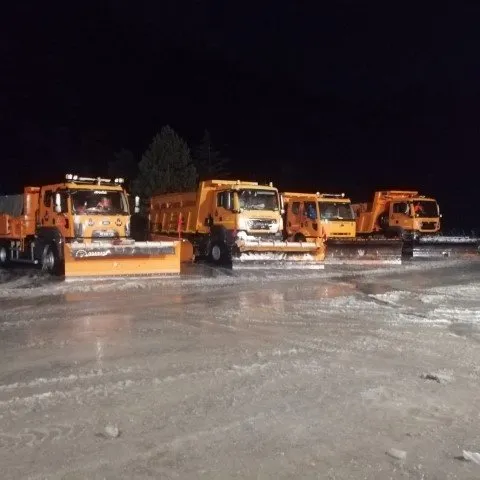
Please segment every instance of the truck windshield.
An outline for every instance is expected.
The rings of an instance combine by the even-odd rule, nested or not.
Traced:
[[[319,202],[319,207],[321,219],[336,220],[354,220],[355,218],[352,208],[350,203],[342,202]]]
[[[248,210],[278,210],[278,196],[276,191],[270,190],[248,189],[242,189],[238,191],[239,205],[241,209]]]
[[[438,212],[438,204],[434,201],[429,201],[426,200],[422,201],[416,201],[412,202],[414,216],[416,217],[431,218],[438,217],[439,213]]]
[[[103,190],[99,189],[100,190],[81,190],[71,191],[73,214],[87,214],[91,215],[98,214],[128,214],[128,206],[123,192]]]

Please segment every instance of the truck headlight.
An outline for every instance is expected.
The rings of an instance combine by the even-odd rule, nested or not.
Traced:
[[[240,217],[238,220],[238,230],[248,230],[249,228],[248,221],[246,218]]]

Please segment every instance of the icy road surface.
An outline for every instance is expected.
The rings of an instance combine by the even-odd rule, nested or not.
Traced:
[[[444,261],[384,268],[352,269],[330,267],[318,272],[238,272],[192,268],[183,278],[116,281],[57,282],[29,270],[18,273],[0,272],[0,479],[214,479],[244,478],[259,479],[315,478],[344,479],[480,479],[480,465],[461,460],[462,450],[480,452],[480,262]],[[402,461],[385,453],[393,448],[407,453]]]

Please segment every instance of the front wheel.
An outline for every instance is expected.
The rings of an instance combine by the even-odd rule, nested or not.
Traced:
[[[219,265],[227,263],[228,258],[227,252],[227,248],[223,242],[213,242],[210,248],[210,252],[209,256],[211,261],[215,264]]]
[[[0,245],[0,267],[8,267],[10,262],[10,252],[8,246],[4,245]]]
[[[50,245],[45,246],[42,256],[42,270],[53,275],[60,275],[62,270],[61,265],[61,261],[58,254],[58,250],[55,245]]]

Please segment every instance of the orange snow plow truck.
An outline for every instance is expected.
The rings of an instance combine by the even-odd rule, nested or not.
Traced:
[[[446,236],[441,234],[441,214],[436,200],[419,194],[417,191],[408,191],[393,190],[375,192],[373,202],[367,203],[353,204],[352,206],[356,214],[357,235],[369,237],[398,238],[403,239],[403,256],[426,257],[469,255],[476,255],[478,252],[479,238],[464,236]]]
[[[180,243],[173,240],[166,242],[135,242],[130,237],[130,215],[128,197],[122,186],[123,179],[86,178],[67,173],[66,182],[39,187],[25,187],[23,195],[0,196],[0,266],[6,266],[18,262],[42,266],[43,270],[60,276],[73,277],[173,274],[180,274]]]
[[[260,265],[272,268],[295,265],[304,268],[322,268],[325,255],[325,246],[322,238],[316,238],[312,241],[288,242],[283,239],[283,210],[282,199],[275,187],[254,182],[219,180],[201,181],[197,191],[191,192],[153,195],[150,202],[150,239],[162,239],[170,235],[178,235],[189,241],[194,257],[207,259],[214,263],[248,267]]]
[[[356,236],[356,222],[350,199],[343,194],[313,193],[300,193],[286,192],[281,194],[284,198],[285,212],[284,218],[286,237],[299,241],[303,241],[321,236],[326,239],[326,263],[371,264],[400,264],[402,257],[402,241],[395,239],[384,239],[360,238]]]

